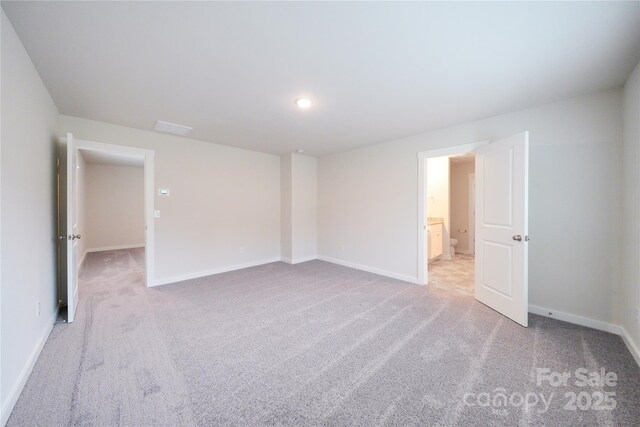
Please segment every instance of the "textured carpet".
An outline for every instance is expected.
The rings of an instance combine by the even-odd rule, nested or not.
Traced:
[[[149,289],[143,286],[143,254],[139,249],[90,254],[82,274],[77,321],[55,326],[9,420],[8,426],[107,425],[435,425],[638,425],[640,421],[640,370],[618,336],[532,315],[529,329],[522,328],[466,295],[442,289],[413,285],[316,260],[294,266],[277,263]],[[550,372],[598,371],[602,367],[617,374],[615,385],[598,383],[580,387],[572,377],[566,385],[536,384],[537,368],[548,368]],[[597,410],[585,404],[587,397],[596,401],[602,392],[615,392],[616,409]],[[528,391],[551,400],[547,411],[541,402],[534,406],[520,403]],[[575,411],[565,393],[584,393]]]
[[[454,290],[473,295],[474,291],[475,273],[474,269],[475,265],[475,256],[466,254],[454,254],[450,260],[446,260],[436,259],[428,262],[428,276],[429,284]]]

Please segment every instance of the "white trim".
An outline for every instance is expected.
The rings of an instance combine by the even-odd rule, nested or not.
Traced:
[[[75,225],[77,213],[77,183],[75,182],[77,177],[77,170],[76,165],[78,156],[72,132],[67,132],[66,145],[66,161],[65,165],[66,173],[66,195],[65,218],[67,234],[68,236],[76,233]],[[78,267],[76,264],[76,254],[77,242],[73,239],[67,238],[66,261],[66,271],[67,275],[66,280],[67,288],[66,292],[67,314],[67,323],[73,322],[78,301],[76,300],[78,285]]]
[[[159,279],[151,286],[159,286],[193,279],[242,269],[281,261],[281,257],[276,257],[239,264],[202,271]]]
[[[115,153],[144,159],[144,187],[145,209],[145,235],[146,287],[154,285],[155,279],[155,233],[154,202],[155,198],[154,187],[154,160],[155,152],[152,150],[90,141],[74,138],[74,148],[77,149]]]
[[[1,414],[0,425],[4,426],[7,422],[18,399],[22,391],[49,336],[52,330],[58,315],[58,309],[55,309],[53,317],[33,349],[17,379],[2,405],[0,412]]]
[[[138,243],[140,244],[123,245],[111,246],[100,247],[88,249],[86,251],[87,253],[92,252],[98,252],[116,250],[130,249],[137,248],[144,248],[146,244],[142,243]]]
[[[631,337],[624,327],[620,327],[621,332],[620,334],[628,349],[634,358],[637,364],[640,366],[640,349],[636,346]]]
[[[137,157],[141,158],[147,155],[153,155],[154,151],[149,149],[145,149],[134,147],[98,142],[74,138],[74,148],[92,151],[99,151],[116,153],[133,157]],[[61,139],[66,141],[66,137]]]
[[[418,240],[417,283],[426,285],[428,282],[428,241],[428,234],[426,220],[426,209],[427,207],[425,202],[426,198],[426,161],[425,157],[418,153],[418,217],[417,221],[418,227]]]
[[[280,261],[293,265],[318,259],[318,257],[316,256],[309,256],[307,257],[293,259],[282,257]]]
[[[426,197],[426,188],[425,184],[427,171],[426,164],[426,158],[447,156],[474,151],[479,147],[488,144],[490,141],[481,141],[473,143],[453,146],[420,152],[417,153],[418,161],[418,247],[417,255],[418,259],[417,280],[418,284],[428,284],[428,269],[426,234],[427,207],[425,203]]]
[[[528,312],[546,317],[553,318],[570,323],[595,329],[619,335],[621,335],[621,327],[617,325],[577,315],[533,305],[528,305]]]
[[[154,203],[155,198],[154,193],[154,180],[155,175],[154,156],[155,152],[151,151],[145,155],[144,177],[145,193],[145,265],[146,283],[147,287],[151,286],[155,281],[155,226]]]
[[[467,250],[461,250],[458,252],[469,254],[475,254],[475,193],[472,189],[472,182],[475,188],[475,166],[474,168],[474,172],[468,174],[468,208],[467,227],[468,235]]]
[[[455,252],[457,254],[473,255],[475,254],[471,251],[463,249],[456,249]]]
[[[419,284],[417,277],[409,276],[375,268],[333,258],[319,255],[317,259],[331,263],[343,266],[376,274],[407,282],[414,284]]]

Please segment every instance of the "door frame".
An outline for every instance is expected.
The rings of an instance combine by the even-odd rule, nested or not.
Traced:
[[[155,151],[153,150],[96,142],[74,138],[74,150],[96,151],[130,156],[141,157],[144,159],[144,189],[145,221],[145,263],[146,287],[152,287],[155,283],[155,251],[154,202],[154,159]]]
[[[444,147],[420,152],[417,153],[418,161],[418,215],[417,228],[418,234],[417,257],[418,263],[417,280],[418,284],[423,285],[428,284],[428,278],[427,241],[427,206],[425,202],[428,198],[426,182],[427,176],[427,159],[436,157],[449,156],[474,151],[479,147],[490,143],[487,139],[479,142]]]
[[[468,222],[467,229],[469,233],[468,240],[468,253],[475,255],[475,205],[476,201],[475,186],[475,171],[468,174]]]

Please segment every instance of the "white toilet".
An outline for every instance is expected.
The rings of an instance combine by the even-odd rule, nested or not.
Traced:
[[[450,256],[454,256],[455,254],[455,246],[458,242],[458,239],[452,238],[450,238]]]

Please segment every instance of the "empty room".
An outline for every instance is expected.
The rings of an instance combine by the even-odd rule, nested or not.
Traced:
[[[0,146],[0,420],[1,426],[407,426],[640,426],[640,2],[357,2],[1,1]]]

